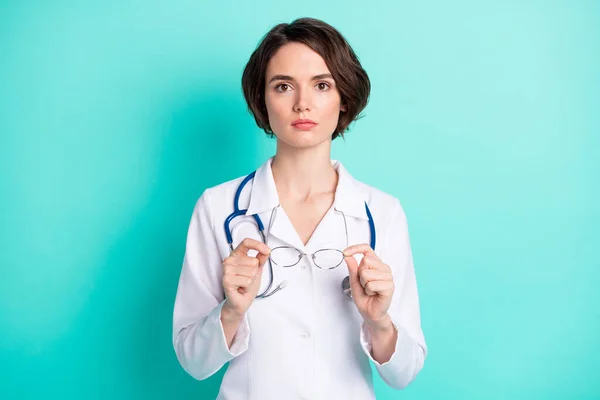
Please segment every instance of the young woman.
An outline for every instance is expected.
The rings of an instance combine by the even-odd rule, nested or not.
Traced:
[[[174,308],[173,343],[180,365],[196,379],[207,379],[229,361],[218,399],[375,399],[370,360],[385,383],[400,390],[409,384],[422,368],[427,350],[420,322],[419,301],[405,214],[397,198],[354,179],[339,161],[329,159],[332,141],[343,134],[368,103],[370,80],[350,46],[338,31],[320,20],[305,18],[278,25],[268,32],[251,56],[242,77],[243,93],[259,127],[277,140],[276,154],[253,173],[205,190],[195,205],[189,228],[185,255]]]

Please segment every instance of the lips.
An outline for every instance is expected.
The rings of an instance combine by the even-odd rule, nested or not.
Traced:
[[[298,119],[292,123],[292,127],[293,126],[297,129],[305,130],[309,130],[315,126],[317,125],[317,123],[309,119]]]
[[[293,127],[294,126],[302,124],[309,124],[316,125],[316,122],[313,121],[309,119],[299,119],[292,122]]]
[[[309,130],[312,128],[316,126],[316,124],[314,123],[299,123],[294,125],[293,124],[294,128],[302,130]]]

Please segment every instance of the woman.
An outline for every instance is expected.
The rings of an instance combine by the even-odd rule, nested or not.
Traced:
[[[276,154],[252,174],[206,189],[195,206],[188,233],[186,250],[174,308],[173,343],[179,362],[188,373],[201,381],[218,371],[228,361],[218,399],[374,399],[370,360],[386,384],[401,390],[421,371],[427,351],[420,323],[418,295],[405,215],[397,198],[353,179],[340,162],[330,159],[331,142],[343,134],[367,104],[371,83],[353,51],[339,32],[320,20],[304,18],[278,25],[267,34],[251,56],[242,77],[244,95],[259,127],[277,140]],[[233,213],[236,200],[241,212]]]

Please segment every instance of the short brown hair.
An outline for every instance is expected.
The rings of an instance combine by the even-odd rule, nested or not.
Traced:
[[[300,18],[295,20],[290,24],[282,23],[275,26],[264,36],[257,47],[251,55],[242,75],[242,88],[249,110],[255,118],[257,125],[272,137],[273,133],[269,123],[265,100],[265,76],[268,62],[280,47],[290,42],[298,42],[306,45],[316,52],[323,58],[335,81],[341,98],[341,104],[347,107],[346,112],[340,112],[338,123],[336,128],[332,135],[332,140],[347,131],[350,123],[362,117],[361,113],[367,105],[370,92],[370,81],[366,72],[362,67],[357,56],[341,33],[330,25],[320,20],[312,18]]]

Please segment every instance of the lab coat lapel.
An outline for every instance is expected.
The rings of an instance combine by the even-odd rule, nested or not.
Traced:
[[[366,194],[361,190],[358,184],[342,164],[338,161],[332,160],[334,167],[338,173],[338,184],[336,188],[334,203],[334,209],[341,211],[347,216],[350,216],[361,219],[368,220],[368,216],[366,212],[365,203],[367,200]]]
[[[268,223],[271,212],[263,213],[267,219],[265,221],[265,228],[271,238],[269,240],[269,246],[273,247],[281,245],[287,245],[292,246],[304,251],[305,247],[300,238],[289,218],[281,206],[277,206],[273,211],[273,219],[271,227],[269,228]],[[279,239],[276,242],[271,239],[273,238]]]
[[[262,221],[264,226],[265,232],[277,238],[283,244],[293,246],[303,250],[304,247],[290,220],[280,205],[279,198],[272,174],[271,165],[273,158],[272,156],[256,170],[255,176],[252,182],[252,188],[249,205],[246,213],[249,215],[258,214]],[[271,245],[271,240],[269,240],[269,245]]]
[[[255,176],[252,182],[252,188],[249,205],[247,211],[247,215],[258,214],[263,222],[265,230],[285,244],[304,250],[305,247],[287,215],[280,205],[279,198],[272,174],[271,165],[273,157],[271,157],[257,169]],[[349,216],[366,220],[368,219],[365,209],[365,195],[357,185],[352,177],[339,161],[331,160],[332,164],[338,173],[339,178],[333,206],[331,212],[337,214],[340,210],[347,218]],[[328,235],[344,228],[343,219],[339,228],[334,225],[340,215],[327,215],[313,235],[318,237],[313,240],[328,240],[322,234]]]

